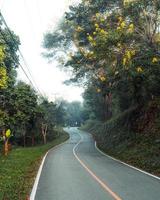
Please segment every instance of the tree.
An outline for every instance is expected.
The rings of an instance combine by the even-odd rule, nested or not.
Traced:
[[[66,113],[65,119],[66,125],[71,126],[80,126],[82,122],[82,106],[81,102],[77,101],[74,101],[70,103],[69,102],[65,102],[64,104],[64,108]]]
[[[16,85],[13,98],[14,100],[14,108],[15,110],[13,116],[15,131],[17,133],[19,132],[23,137],[23,141],[24,147],[26,144],[26,135],[30,122],[34,116],[36,112],[37,100],[37,96],[34,90],[28,85],[22,82],[20,82]]]
[[[76,6],[71,6],[64,19],[54,33],[50,33],[49,41],[47,35],[44,39],[44,46],[48,51],[48,57],[53,58],[57,51],[70,51],[68,58],[64,57],[63,64],[64,68],[72,69],[73,75],[71,82],[79,82],[84,83],[87,88],[84,97],[90,94],[90,97],[93,97],[95,107],[96,107],[98,99],[101,99],[101,105],[106,112],[102,118],[106,120],[111,118],[115,109],[113,106],[122,111],[131,107],[138,106],[140,110],[142,106],[154,98],[159,97],[159,84],[160,80],[158,74],[160,73],[159,69],[160,59],[160,44],[159,40],[160,30],[159,32],[160,20],[159,16],[160,8],[160,2],[157,0],[145,0],[123,1],[119,0],[111,1],[84,1]],[[53,37],[57,32],[59,33],[58,37],[62,37],[59,41]],[[57,42],[61,44],[60,49],[58,47]],[[113,100],[118,105],[114,105]],[[95,94],[97,90],[98,95]]]
[[[13,107],[12,100],[12,96],[14,88],[16,73],[15,69],[16,69],[19,62],[19,60],[17,54],[18,47],[20,43],[18,38],[13,32],[13,38],[11,38],[9,33],[7,29],[3,28],[2,24],[0,24],[0,135],[5,137],[6,130],[11,126],[12,126],[12,113]],[[3,140],[6,145],[5,140],[8,144],[9,137]],[[14,42],[13,40],[14,37]]]
[[[45,144],[47,141],[47,136],[52,135],[50,136],[54,136],[54,129],[56,126],[60,126],[63,125],[64,121],[64,118],[65,112],[63,108],[62,104],[61,104],[50,102],[46,99],[43,99],[41,103],[39,104],[37,108],[36,121],[37,126],[40,128],[40,131],[43,138],[43,143]]]

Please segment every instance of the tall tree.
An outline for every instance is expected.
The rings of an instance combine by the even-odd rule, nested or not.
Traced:
[[[69,12],[67,12],[63,21],[54,33],[50,33],[49,39],[47,33],[44,42],[44,46],[48,51],[48,57],[53,58],[53,55],[58,51],[66,50],[70,52],[67,59],[65,58],[62,63],[65,68],[72,69],[73,75],[72,82],[83,82],[88,86],[87,90],[94,88],[100,93],[105,102],[104,107],[108,112],[105,117],[106,120],[112,117],[113,109],[113,97],[114,100],[122,111],[132,106],[137,106],[141,107],[150,100],[159,96],[159,81],[160,48],[160,44],[159,40],[160,32],[159,28],[160,24],[160,20],[159,16],[160,10],[160,2],[157,0],[135,0],[95,1],[87,1],[85,0],[77,6],[71,6]],[[59,40],[54,37],[57,32],[59,33]],[[61,43],[60,49],[58,49],[58,43]],[[96,95],[98,98],[101,95]],[[68,45],[66,49],[66,44]]]
[[[28,130],[30,122],[32,121],[34,116],[35,116],[36,112],[37,100],[37,96],[34,90],[28,85],[22,82],[20,82],[16,85],[13,97],[14,101],[14,106],[15,112],[14,110],[13,118],[15,130],[16,134],[18,131],[21,135],[22,134],[24,141],[24,147],[26,144],[26,134]]]

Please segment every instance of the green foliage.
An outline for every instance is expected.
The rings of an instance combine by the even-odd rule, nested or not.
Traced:
[[[70,7],[70,10],[66,13],[65,18],[57,28],[60,34],[62,34],[66,41],[71,45],[66,48],[63,44],[63,40],[61,43],[66,53],[64,60],[63,67],[72,70],[73,76],[69,82],[74,83],[80,83],[85,86],[85,91],[83,95],[84,101],[84,108],[90,119],[83,127],[93,133],[101,146],[108,150],[115,148],[117,152],[119,150],[114,147],[123,145],[124,149],[124,156],[126,155],[128,143],[135,144],[140,138],[142,146],[145,142],[145,137],[152,144],[149,146],[153,148],[155,140],[159,141],[159,126],[157,125],[159,121],[158,113],[159,109],[160,87],[160,29],[160,0],[117,0],[113,1],[95,0],[83,0],[80,4]],[[156,149],[158,152],[158,144],[152,154],[156,155]],[[54,39],[51,44],[54,53]],[[147,156],[141,157],[143,163]],[[138,155],[132,156],[139,161]],[[149,160],[152,153],[148,151]],[[45,46],[49,55],[50,49]],[[135,152],[141,147],[138,144],[138,148],[135,148]],[[56,47],[56,53],[59,49]],[[46,36],[44,40],[48,40]]]
[[[99,148],[108,154],[127,163],[150,172],[159,176],[160,174],[159,166],[160,166],[159,152],[160,142],[159,124],[160,120],[159,109],[160,109],[159,104],[159,99],[155,99],[157,100],[151,101],[142,111],[138,108],[134,107],[129,109],[104,123],[96,120],[88,120],[82,128],[84,130],[91,132],[96,140]]]
[[[63,105],[63,106],[65,110],[66,115],[65,116],[65,125],[68,126],[81,126],[81,124],[84,120],[82,114],[83,111],[81,110],[83,110],[82,103],[78,101],[74,101],[70,103],[69,102],[65,102],[64,100]]]
[[[0,199],[9,199],[16,200],[20,199],[22,200],[26,199],[29,195],[34,182],[34,179],[37,173],[41,160],[42,156],[51,148],[63,142],[68,139],[68,135],[69,134],[65,133],[62,129],[57,131],[59,131],[59,137],[57,137],[54,141],[42,146],[33,147],[27,148],[17,148],[12,151],[7,157],[1,156],[0,159]]]
[[[160,48],[159,35],[160,17],[159,19],[160,8],[159,1],[138,0],[134,1],[85,1],[75,6],[71,6],[55,32],[51,32],[44,38],[45,44],[50,44],[50,46],[44,45],[51,57],[50,50],[58,56],[58,52],[63,48],[69,58],[64,57],[65,64],[62,65],[68,69],[72,69],[73,77],[70,82],[80,82],[85,84],[86,88],[84,95],[86,104],[98,119],[104,121],[111,118],[116,110],[120,112],[131,107],[139,105],[147,104],[150,100],[159,96],[159,81]],[[62,39],[55,39],[55,34]],[[57,42],[60,42],[60,48],[58,48]],[[66,49],[64,43],[68,44]]]
[[[50,38],[45,37],[44,41],[50,45],[45,47],[50,58],[53,58],[53,51],[55,57],[59,57],[59,53],[63,48],[64,57],[62,67],[72,71],[73,76],[67,83],[79,83],[85,87],[85,91],[83,95],[84,101],[84,109],[86,113],[92,120],[88,121],[85,128],[92,132],[99,142],[101,147],[105,146],[108,149],[112,149],[124,143],[127,145],[131,142],[136,143],[140,138],[145,145],[145,135],[142,137],[138,136],[141,134],[146,134],[153,146],[155,138],[159,138],[157,122],[159,122],[157,115],[160,103],[156,100],[160,98],[159,88],[160,78],[160,16],[160,0],[117,0],[113,1],[97,0],[84,0],[76,6],[71,6],[55,32],[50,32]],[[60,41],[60,48],[58,48],[57,38],[54,41],[55,33],[59,33]],[[64,43],[68,44],[66,49]],[[157,152],[153,151],[154,155]]]
[[[40,104],[38,101],[39,99],[38,95],[31,86],[23,82],[16,82],[16,71],[15,71],[19,64],[19,61],[17,53],[18,47],[20,43],[18,38],[13,32],[14,41],[6,29],[1,28],[0,41],[0,137],[2,134],[2,132],[9,128],[10,128],[15,138],[11,140],[16,144],[25,145],[25,144],[30,145],[35,143],[40,143],[41,137],[41,129],[42,123],[46,123],[48,127],[48,131],[51,136],[47,136],[51,139],[55,138],[53,128],[57,125],[61,125],[60,119],[63,115],[63,113],[57,105],[53,103],[43,99]]]
[[[18,128],[22,133],[23,131],[25,132],[29,123],[32,119],[36,113],[37,100],[37,96],[34,90],[28,85],[22,82],[20,82],[15,86],[14,95],[13,93],[14,107],[15,111],[13,117],[14,120],[15,118],[14,124],[15,122],[15,127],[20,127]]]
[[[3,132],[9,128],[13,134],[12,142],[15,144],[26,145],[34,145],[35,143],[39,143],[42,138],[41,134],[42,124],[46,124],[48,128],[49,138],[51,139],[55,138],[53,128],[58,125],[63,124],[62,120],[64,113],[60,107],[55,104],[44,99],[39,103],[39,97],[38,95],[31,86],[23,82],[16,82],[16,69],[19,64],[19,58],[17,54],[18,49],[20,44],[19,39],[13,32],[11,36],[7,29],[6,29],[1,25],[0,44],[0,138]]]

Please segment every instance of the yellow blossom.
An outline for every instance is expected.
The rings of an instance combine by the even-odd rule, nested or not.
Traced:
[[[131,52],[130,51],[126,51],[126,56],[128,59],[129,61],[131,58]]]
[[[134,56],[136,52],[134,51],[136,50],[126,50],[123,58],[123,64],[124,66],[131,61],[132,57],[133,56]]]
[[[156,33],[154,37],[154,39],[156,43],[160,43],[160,33]]]
[[[0,62],[3,62],[5,57],[4,48],[3,46],[0,46]]]
[[[102,76],[101,78],[100,76],[100,80],[103,82],[106,81],[106,78]]]
[[[84,53],[84,56],[89,59],[93,59],[94,57],[94,52],[92,51],[90,52],[88,52]]]
[[[136,51],[134,50],[132,50],[130,51],[132,56],[134,56],[136,53]]]
[[[98,88],[97,91],[97,93],[100,93],[101,91],[102,90]]]
[[[135,1],[136,0],[123,0],[124,7],[125,6],[126,6]]]
[[[134,24],[130,24],[128,30],[129,33],[133,33],[134,31]]]
[[[8,139],[11,135],[11,130],[9,128],[6,132],[6,136]]]
[[[141,67],[137,67],[136,70],[138,73],[142,73],[143,72],[143,68],[140,66]]]
[[[97,27],[96,30],[97,32],[101,29]]]
[[[92,36],[90,35],[89,34],[88,39],[90,42],[94,40]]]
[[[98,28],[99,28],[99,26],[96,22],[95,27]]]
[[[80,32],[84,30],[82,27],[78,26],[76,30],[78,32]]]
[[[96,13],[96,17],[99,17],[100,15],[100,13]]]
[[[118,47],[122,47],[121,43],[118,43],[117,45]]]
[[[94,41],[92,41],[91,44],[92,46],[96,46],[96,42]]]
[[[158,62],[158,58],[156,57],[155,56],[152,60],[152,63],[157,63]]]
[[[94,54],[94,52],[92,51],[88,53],[87,56],[88,58],[92,58]]]
[[[127,58],[124,57],[123,60],[123,65],[126,65],[127,61]]]
[[[123,21],[120,25],[122,29],[124,29],[126,25],[125,21]]]
[[[103,18],[101,18],[100,21],[103,22],[106,20]]]
[[[118,17],[119,22],[122,22],[123,20],[124,19],[120,16],[121,17]]]
[[[107,35],[108,34],[105,30],[101,29],[100,32],[102,34]]]
[[[117,29],[118,31],[121,30],[121,27],[118,26]]]
[[[134,29],[134,24],[132,22],[129,26],[129,28]]]
[[[6,69],[4,67],[0,67],[0,89],[5,89],[7,86],[7,82],[8,78]]]

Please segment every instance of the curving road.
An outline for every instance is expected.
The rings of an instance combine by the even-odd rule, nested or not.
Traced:
[[[70,128],[65,130],[70,134],[70,138],[65,144],[61,146],[56,149],[50,151],[45,160],[42,171],[39,181],[36,193],[35,200],[114,200],[160,200],[160,180],[133,169],[118,162],[100,153],[95,147],[94,142],[90,134],[79,130],[76,128]]]

